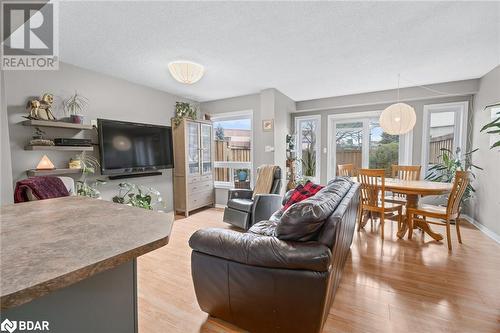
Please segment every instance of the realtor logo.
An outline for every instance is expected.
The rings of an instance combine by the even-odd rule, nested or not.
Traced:
[[[57,2],[52,3],[37,1],[3,1],[1,6],[2,30],[1,34],[2,38],[1,50],[2,57],[1,62],[3,70],[54,70],[58,69],[58,20],[58,11]]]
[[[5,319],[0,325],[0,329],[3,333],[4,331],[7,332],[11,333],[14,332],[17,328],[17,322],[15,321],[10,321],[9,319]]]

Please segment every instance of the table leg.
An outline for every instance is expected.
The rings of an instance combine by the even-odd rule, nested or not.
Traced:
[[[402,228],[398,231],[397,236],[402,239],[408,230],[409,219],[408,208],[414,208],[418,207],[419,195],[409,194],[407,196],[406,215],[404,219]],[[434,239],[438,241],[443,239],[442,235],[433,231],[428,223],[421,221],[415,221],[414,229],[418,227]]]

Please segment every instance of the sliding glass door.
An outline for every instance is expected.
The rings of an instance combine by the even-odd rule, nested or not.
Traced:
[[[379,116],[380,112],[368,112],[360,114],[329,115],[329,146],[328,177],[329,179],[337,174],[338,165],[343,164],[353,164],[355,168],[360,168],[385,169],[388,176],[390,175],[392,164],[407,163],[409,154],[403,151],[407,145],[400,145],[400,136],[390,135],[384,132],[379,123]]]

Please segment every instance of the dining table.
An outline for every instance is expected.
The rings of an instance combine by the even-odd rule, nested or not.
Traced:
[[[423,180],[405,180],[394,178],[385,178],[385,190],[395,193],[406,195],[406,214],[401,227],[399,231],[398,229],[397,235],[400,239],[403,238],[408,230],[409,222],[408,208],[414,208],[418,207],[420,197],[428,196],[441,195],[448,193],[452,190],[453,184],[451,183],[438,182]],[[427,222],[416,220],[414,226],[414,227],[419,228],[430,236],[435,240],[439,241],[443,239],[442,235],[433,231]],[[357,177],[352,177],[352,181],[358,181]]]

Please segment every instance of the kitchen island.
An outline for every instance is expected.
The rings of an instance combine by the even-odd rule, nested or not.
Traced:
[[[0,234],[1,320],[20,321],[48,321],[50,332],[137,332],[137,297],[136,258],[167,244],[173,224],[173,214],[155,212],[99,200],[75,196],[16,204],[0,207]]]

